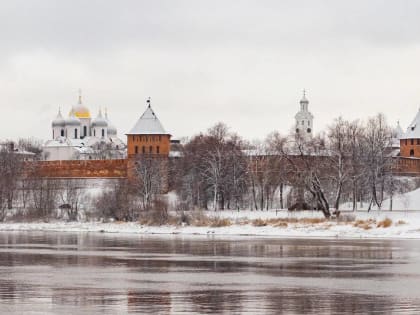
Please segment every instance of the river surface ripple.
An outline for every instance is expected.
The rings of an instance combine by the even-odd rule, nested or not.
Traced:
[[[93,233],[8,232],[0,232],[0,314],[7,314],[207,314],[371,314],[420,314],[420,240],[343,240],[321,239],[281,239],[238,237],[190,236],[134,236]]]

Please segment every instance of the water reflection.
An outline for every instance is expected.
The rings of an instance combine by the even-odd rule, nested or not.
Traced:
[[[269,239],[236,238],[226,239],[211,237],[174,237],[128,236],[88,233],[79,233],[5,232],[0,234],[0,310],[10,314],[35,313],[50,314],[63,313],[116,314],[132,313],[161,314],[194,313],[215,314],[225,313],[262,314],[339,313],[387,313],[399,311],[410,314],[420,309],[420,300],[417,293],[420,276],[420,244],[415,241],[337,240]]]

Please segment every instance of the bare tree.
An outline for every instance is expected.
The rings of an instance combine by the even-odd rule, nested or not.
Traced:
[[[3,147],[0,151],[0,212],[0,221],[4,220],[6,213],[6,208],[10,210],[13,206],[13,200],[15,199],[19,180],[21,175],[22,166],[22,162],[20,158],[8,147]]]
[[[392,158],[387,150],[391,145],[391,129],[387,124],[383,114],[379,114],[374,117],[368,119],[363,137],[363,160],[366,177],[365,178],[365,183],[370,193],[370,197],[369,210],[370,210],[373,202],[380,209],[385,196],[386,189],[386,185],[390,183],[389,178],[391,176],[392,162]]]
[[[85,183],[83,180],[73,179],[66,179],[62,180],[58,183],[59,187],[59,197],[61,204],[59,208],[65,211],[69,220],[74,221],[78,219],[79,212],[81,204],[83,200],[84,194]]]
[[[132,183],[140,196],[141,197],[143,209],[147,210],[151,209],[152,204],[156,197],[156,196],[165,192],[167,188],[168,178],[167,179],[168,171],[168,162],[166,158],[153,155],[142,155],[135,159],[134,168],[135,178],[132,179]]]

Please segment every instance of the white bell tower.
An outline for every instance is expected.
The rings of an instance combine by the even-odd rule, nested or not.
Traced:
[[[306,97],[306,92],[307,91],[303,90],[303,96],[301,100],[300,101],[300,110],[295,116],[295,128],[296,134],[299,134],[300,136],[307,137],[311,137],[313,133],[313,119],[314,117],[310,111],[309,113],[308,106],[309,102],[307,98]]]

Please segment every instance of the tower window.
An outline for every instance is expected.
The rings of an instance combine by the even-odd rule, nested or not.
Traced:
[[[94,136],[96,136],[96,129],[94,129]]]
[[[420,145],[420,139],[417,139],[417,145]]]
[[[302,119],[301,124],[302,125],[304,125],[304,121]]]
[[[138,154],[138,146],[135,146],[135,154]]]
[[[74,132],[74,138],[77,139],[78,135],[77,129],[75,129]]]
[[[87,126],[84,126],[83,129],[84,137],[88,136],[87,135]]]
[[[307,128],[307,133],[311,133],[311,128]]]
[[[64,129],[61,129],[61,137],[64,137]]]
[[[54,134],[54,129],[53,132],[53,139],[55,139]]]
[[[296,129],[296,133],[299,133],[299,129],[297,127]]]
[[[159,154],[160,152],[160,148],[158,145],[156,148],[156,153]]]
[[[410,151],[410,156],[413,157],[414,155],[414,151],[412,148]]]
[[[153,147],[151,146],[149,146],[149,153],[151,154],[153,151]]]
[[[146,149],[144,145],[142,148],[142,153],[145,154],[146,153]]]
[[[102,137],[105,137],[105,131],[106,130],[102,129]]]
[[[308,126],[310,126],[310,121],[308,121]]]
[[[415,144],[414,143],[414,139],[411,139],[411,145]]]

